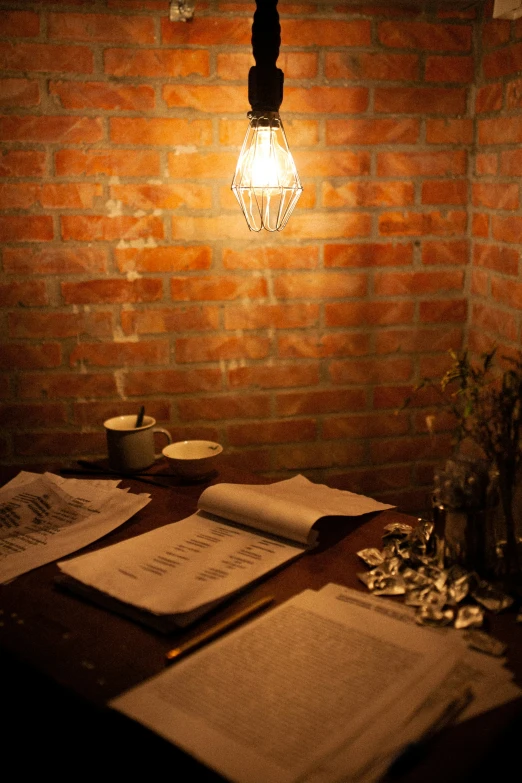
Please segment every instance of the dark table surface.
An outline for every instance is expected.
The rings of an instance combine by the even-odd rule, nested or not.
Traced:
[[[3,735],[4,745],[16,757],[19,770],[33,774],[47,771],[59,780],[80,773],[115,775],[131,779],[168,770],[170,781],[203,779],[217,782],[220,778],[163,740],[105,706],[110,699],[164,669],[166,651],[264,595],[274,595],[276,605],[306,588],[317,589],[332,581],[355,589],[366,590],[356,575],[363,569],[356,553],[367,546],[381,547],[383,527],[391,521],[416,522],[396,510],[339,521],[318,547],[224,604],[190,629],[164,635],[58,589],[54,579],[59,573],[55,563],[46,564],[0,587],[0,659],[2,706],[8,725]],[[517,700],[444,731],[432,741],[427,753],[401,781],[458,781],[495,779],[515,761],[520,769],[518,742],[522,734],[522,700]],[[126,477],[120,484],[134,492],[151,492],[152,501],[119,528],[81,551],[90,551],[183,518],[195,511],[200,493],[210,483],[229,481],[241,483],[265,483],[264,479],[223,466],[209,483],[184,484],[171,477],[160,477],[168,469],[160,463],[151,472],[161,486]],[[515,609],[488,617],[488,631],[507,644],[508,664],[522,686],[522,625],[515,623]],[[18,473],[19,468],[0,468],[1,484]]]

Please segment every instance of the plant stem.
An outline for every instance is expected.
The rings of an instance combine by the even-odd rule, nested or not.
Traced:
[[[515,479],[515,465],[507,464],[498,464],[499,474],[499,490],[502,507],[506,528],[506,542],[505,555],[506,575],[508,576],[519,572],[520,568],[518,550],[518,545],[515,527],[515,521],[513,511],[513,502]]]

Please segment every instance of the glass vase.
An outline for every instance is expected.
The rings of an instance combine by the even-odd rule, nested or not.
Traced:
[[[447,506],[444,510],[444,542],[445,562],[448,566],[458,564],[467,570],[476,572],[481,576],[486,576],[495,557],[495,541],[492,532],[492,521],[490,517],[484,510],[472,509],[455,509]]]
[[[503,476],[498,470],[494,479],[496,491],[496,501],[488,510],[488,524],[492,529],[495,542],[494,553],[489,562],[490,569],[495,576],[505,582],[507,586],[520,593],[522,586],[522,470],[519,468],[514,475]]]
[[[435,471],[435,485],[433,497],[434,520],[436,531],[444,541],[444,557],[446,566],[459,565],[469,571],[478,573],[483,578],[487,577],[497,559],[496,548],[497,544],[495,520],[490,510],[497,505],[498,493],[497,485],[491,484],[489,465],[483,460],[474,460],[458,456],[447,461],[444,468]]]

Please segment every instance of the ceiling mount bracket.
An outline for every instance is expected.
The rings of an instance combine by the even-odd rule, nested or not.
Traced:
[[[171,22],[186,22],[193,19],[195,6],[195,0],[171,0],[169,17]]]

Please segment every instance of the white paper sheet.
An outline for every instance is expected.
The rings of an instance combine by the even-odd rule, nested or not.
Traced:
[[[343,490],[334,489],[322,484],[313,483],[300,474],[290,479],[266,485],[238,485],[226,483],[217,484],[209,487],[203,492],[198,503],[198,508],[231,520],[305,544],[310,545],[315,540],[310,535],[312,526],[320,519],[327,516],[357,516],[368,513],[394,508],[371,498]]]
[[[236,783],[291,783],[302,780],[337,748],[351,746],[354,763],[377,751],[364,743],[365,732],[379,725],[386,735],[396,730],[393,720],[395,706],[400,703],[404,716],[412,713],[455,664],[460,652],[448,639],[427,634],[423,630],[308,590],[230,634],[112,701],[111,706],[157,732]]]
[[[147,494],[136,495],[117,489],[115,481],[96,481],[61,478],[48,473],[38,474],[22,471],[17,477],[0,489],[0,582],[6,582],[28,571],[78,550],[116,528],[149,502],[151,497]]]
[[[304,553],[305,548],[234,525],[198,512],[183,520],[162,527],[103,549],[57,564],[62,572],[112,597],[155,614],[181,614],[231,594],[275,568]]]
[[[457,629],[423,627],[423,631],[435,638],[445,638],[461,649],[462,653],[444,680],[434,686],[414,714],[402,714],[399,704],[394,719],[394,733],[377,736],[381,727],[377,725],[373,732],[373,753],[367,757],[360,756],[354,759],[351,742],[341,747],[328,757],[322,759],[315,769],[307,775],[306,783],[330,783],[348,779],[356,783],[372,783],[380,778],[406,743],[414,741],[428,728],[447,703],[466,688],[472,688],[473,699],[457,718],[458,723],[521,696],[522,690],[512,682],[512,673],[503,665],[503,661],[469,649],[461,633]],[[416,625],[412,608],[385,598],[375,596],[330,583],[317,594],[384,616],[392,617],[399,623],[409,627]]]
[[[513,674],[505,665],[506,659],[492,657],[468,647],[462,632],[450,626],[442,627],[432,627],[426,626],[425,630],[429,633],[450,638],[452,642],[461,646],[463,655],[451,677],[447,681],[447,686],[453,693],[467,685],[473,686],[474,700],[460,715],[459,721],[465,720],[493,708],[522,694],[522,690],[512,682]],[[416,625],[414,608],[392,600],[333,584],[328,584],[321,590],[323,594],[347,603],[352,603],[378,613],[393,617],[403,624]],[[441,691],[440,696],[445,696]]]

